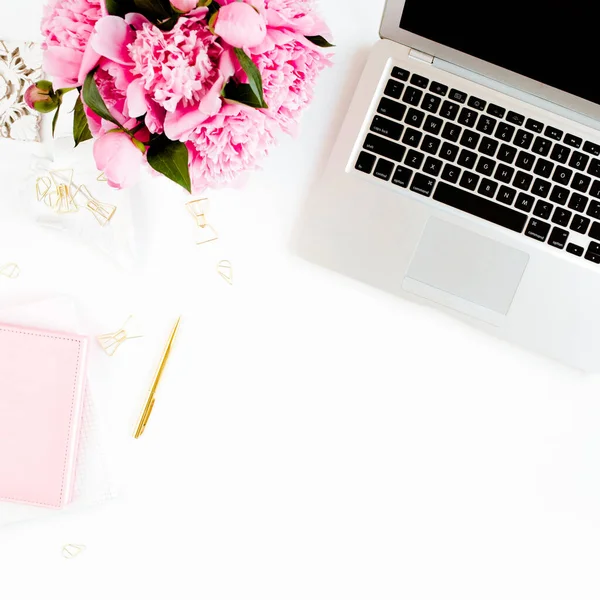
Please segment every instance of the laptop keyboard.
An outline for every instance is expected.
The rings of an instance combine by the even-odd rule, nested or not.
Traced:
[[[499,106],[396,66],[386,86],[355,166],[357,170],[469,214],[600,265],[600,145]]]

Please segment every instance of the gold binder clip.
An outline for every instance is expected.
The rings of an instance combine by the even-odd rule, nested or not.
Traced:
[[[105,353],[110,357],[114,356],[116,352],[123,343],[128,340],[141,338],[143,335],[133,335],[131,332],[131,322],[134,317],[130,316],[121,329],[116,332],[98,336],[97,339]]]
[[[62,553],[63,557],[69,560],[75,558],[81,554],[82,552],[86,550],[86,546],[84,545],[70,544],[66,544],[62,549]]]
[[[208,208],[208,199],[204,198],[202,199],[194,200],[186,204],[188,211],[194,219],[199,230],[199,234],[197,240],[197,245],[201,245],[218,240],[218,233],[208,222],[206,216],[206,211]]]
[[[222,278],[230,285],[233,285],[233,268],[231,262],[228,260],[223,260],[218,263],[217,267],[217,271]]]
[[[113,217],[118,207],[107,203],[103,203],[95,199],[89,190],[86,185],[81,185],[78,189],[74,197],[74,200],[80,193],[85,199],[85,206],[93,215],[102,228],[107,225]]]
[[[17,264],[13,263],[8,263],[0,267],[0,275],[1,275],[10,279],[17,279],[20,275],[20,268]]]

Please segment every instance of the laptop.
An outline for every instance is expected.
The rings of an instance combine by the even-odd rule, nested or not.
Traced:
[[[299,239],[300,256],[403,298],[438,308],[492,334],[582,370],[600,370],[600,85],[596,71],[596,24],[600,19],[600,4],[576,1],[568,3],[509,0],[487,8],[472,0],[387,0],[380,32],[381,40],[373,47],[324,173],[310,195]]]

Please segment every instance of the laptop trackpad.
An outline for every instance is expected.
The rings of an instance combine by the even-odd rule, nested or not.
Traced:
[[[528,263],[529,255],[521,251],[443,220],[432,217],[427,224],[403,283],[403,289],[477,318],[499,325],[508,313]]]

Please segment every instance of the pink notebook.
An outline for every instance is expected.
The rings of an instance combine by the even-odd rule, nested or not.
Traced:
[[[65,507],[71,501],[83,405],[88,342],[86,338],[67,334],[0,324],[0,499],[58,509]]]

